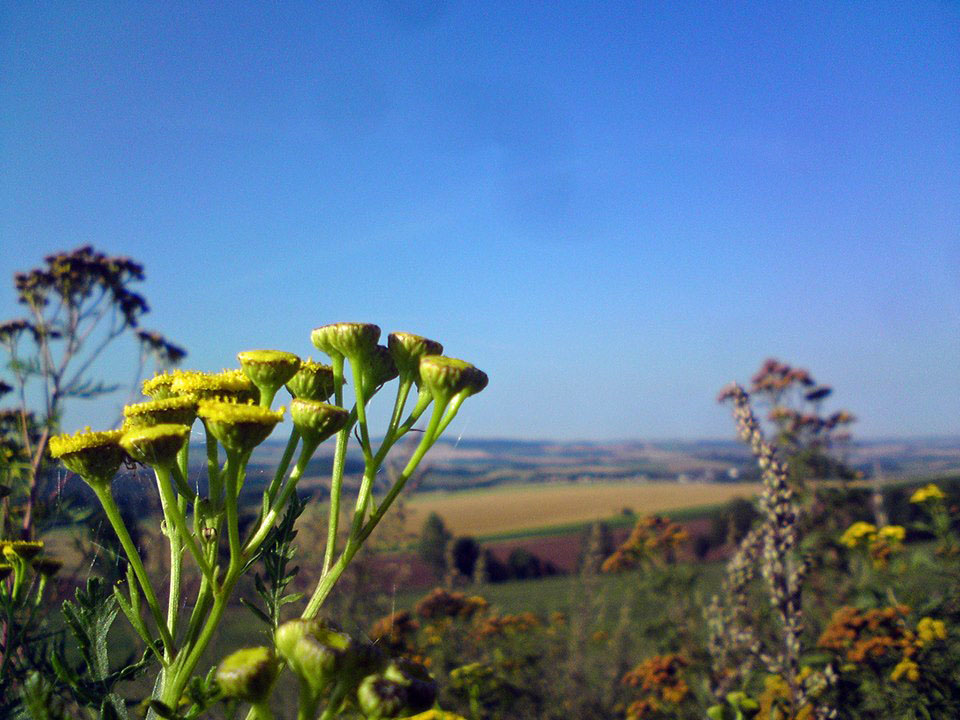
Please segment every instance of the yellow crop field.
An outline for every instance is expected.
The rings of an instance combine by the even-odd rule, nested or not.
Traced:
[[[430,512],[437,512],[454,534],[480,536],[492,534],[533,530],[552,526],[587,522],[610,518],[629,508],[639,515],[661,513],[701,506],[721,504],[736,497],[752,497],[758,493],[760,486],[754,483],[616,483],[507,486],[490,489],[455,493],[435,492],[414,495],[407,502],[407,531],[418,533]]]

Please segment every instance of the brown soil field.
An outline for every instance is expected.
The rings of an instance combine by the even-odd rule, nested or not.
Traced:
[[[752,483],[598,483],[588,484],[505,486],[494,489],[451,493],[435,492],[412,495],[407,501],[406,530],[417,535],[430,512],[439,514],[448,528],[456,535],[485,536],[608,519],[622,513],[626,507],[641,516],[653,513],[666,513],[686,508],[722,504],[736,497],[750,497],[758,493],[760,485]]]

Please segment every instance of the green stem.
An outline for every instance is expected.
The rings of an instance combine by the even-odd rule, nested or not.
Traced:
[[[206,439],[207,473],[208,477],[208,496],[212,509],[215,513],[220,510],[222,489],[220,481],[220,474],[218,450],[218,442],[204,422],[205,435]]]
[[[235,567],[241,563],[241,547],[239,535],[238,504],[238,491],[241,457],[239,453],[228,451],[228,455],[225,473],[225,501],[230,560],[228,575],[232,574]]]
[[[212,578],[212,570],[207,563],[195,538],[188,528],[183,509],[175,496],[171,483],[170,468],[158,466],[154,468],[158,481],[164,513],[168,515],[168,524],[172,518],[173,528],[178,536],[178,549],[182,549],[182,542],[186,545],[204,576]],[[174,536],[170,535],[171,549],[174,542]]]
[[[291,431],[289,439],[272,482],[264,494],[261,516],[265,516],[269,510],[286,474],[300,438],[300,434],[295,425]]]
[[[136,547],[122,519],[120,511],[113,498],[108,484],[98,483],[90,483],[118,537],[137,578],[158,628],[165,651],[168,660],[174,656],[174,648],[172,638],[163,616],[162,610]]]
[[[353,357],[349,357],[349,361],[354,381],[354,390],[358,425],[360,430],[362,451],[366,462],[368,463],[372,461],[372,454],[370,441],[369,437],[365,410],[367,401],[365,394],[363,368],[362,363],[357,360]]]
[[[266,537],[278,515],[282,513],[319,444],[313,441],[309,441],[305,438],[299,459],[290,477],[279,498],[257,527],[254,534],[243,544],[244,560],[248,559],[256,550]]]

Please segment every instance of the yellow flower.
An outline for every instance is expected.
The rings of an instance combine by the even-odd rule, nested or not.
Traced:
[[[909,682],[917,682],[919,679],[919,667],[916,662],[908,658],[903,658],[897,665],[892,672],[890,677],[894,682],[899,681],[905,676]]]
[[[945,495],[936,484],[930,483],[924,487],[920,488],[913,493],[909,502],[918,504],[923,503],[929,500],[941,500],[945,498]]]
[[[945,623],[941,620],[935,620],[929,617],[924,617],[918,622],[917,629],[917,645],[922,647],[936,640],[943,640],[947,638],[947,633]]]
[[[852,524],[843,534],[840,539],[840,542],[848,547],[853,548],[857,547],[863,539],[869,541],[869,539],[878,532],[874,524],[859,521]]]
[[[905,538],[905,528],[898,525],[888,525],[879,529],[878,534],[881,539],[889,541],[902,542]]]

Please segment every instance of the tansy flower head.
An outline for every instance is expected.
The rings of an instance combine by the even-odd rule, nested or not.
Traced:
[[[928,645],[936,640],[945,640],[947,636],[946,626],[943,620],[935,620],[929,617],[924,617],[917,623],[917,644],[920,646]]]
[[[919,667],[916,662],[908,658],[904,657],[897,665],[891,673],[891,679],[895,682],[899,681],[904,678],[910,682],[917,682],[920,676],[919,671]]]
[[[942,491],[936,484],[931,483],[921,488],[920,488],[913,493],[910,498],[911,503],[921,504],[930,500],[941,500],[945,499],[945,495]]]
[[[200,400],[198,414],[214,436],[228,451],[243,452],[251,450],[262,442],[270,435],[276,424],[282,420],[284,408],[275,411],[250,404],[242,404],[217,400]]]
[[[366,323],[337,323],[315,328],[311,334],[311,341],[318,349],[324,352],[332,358],[339,356],[356,359],[362,358],[374,349],[379,339],[381,331],[377,325]]]
[[[176,394],[192,394],[197,396],[199,400],[218,398],[235,400],[241,403],[258,401],[260,392],[250,379],[240,370],[225,370],[219,373],[209,373],[186,371],[176,371],[171,387]]]
[[[363,378],[364,386],[364,394],[366,398],[371,397],[379,387],[398,376],[398,370],[390,353],[386,346],[376,345],[365,358]]]
[[[367,676],[360,684],[357,690],[357,698],[362,712],[370,718],[406,717],[411,713],[425,712],[433,705],[436,698],[436,685],[424,666],[406,659],[394,659],[383,672]]]
[[[471,395],[478,393],[484,389],[488,382],[487,375],[471,364],[459,359],[438,355],[426,355],[421,358],[419,367],[421,379],[438,404],[442,404],[461,392]]]
[[[8,541],[3,549],[4,556],[11,560],[17,558],[24,560],[29,561],[36,557],[42,552],[44,545],[43,541]]]
[[[153,467],[170,467],[176,462],[177,454],[190,436],[190,426],[179,424],[160,424],[151,426],[135,427],[126,430],[120,440],[121,445],[131,457],[138,461]]]
[[[295,425],[305,440],[318,444],[322,442],[343,428],[349,417],[349,412],[342,408],[322,402],[297,398],[292,401],[290,409],[291,417]]]
[[[159,400],[175,396],[176,394],[172,387],[175,376],[174,374],[160,373],[149,379],[145,380],[142,384],[142,394],[155,400]]]
[[[300,358],[292,353],[273,350],[251,350],[238,353],[238,359],[246,376],[256,385],[262,396],[272,397],[278,389],[291,379],[297,372],[301,364]]]
[[[863,542],[868,542],[872,536],[876,535],[877,531],[876,525],[863,521],[859,521],[852,524],[843,534],[840,539],[841,544],[845,545],[853,549]]]
[[[277,651],[287,662],[293,671],[303,679],[315,692],[319,692],[331,682],[347,665],[349,656],[355,648],[355,643],[349,635],[335,630],[322,621],[312,620],[293,620],[278,627],[275,633],[275,644]]]
[[[318,401],[326,401],[334,392],[333,374],[332,367],[314,362],[309,359],[301,363],[300,368],[286,384],[286,388],[294,398],[299,398]]]
[[[224,695],[252,703],[261,703],[266,701],[278,673],[279,667],[272,650],[266,647],[256,647],[238,650],[223,660],[216,672],[216,680]]]
[[[904,527],[897,525],[888,525],[881,528],[876,532],[881,539],[892,542],[902,542],[905,538],[906,532]]]
[[[150,426],[164,424],[192,425],[196,417],[198,403],[197,396],[190,394],[177,396],[125,406],[123,410],[125,418],[125,429],[132,427]]]
[[[125,454],[119,443],[122,431],[93,432],[88,428],[73,435],[64,434],[51,437],[49,444],[50,453],[55,458],[59,458],[68,469],[80,476],[88,483],[98,483],[109,482],[113,478],[123,461]]]
[[[401,376],[405,379],[412,378],[419,382],[419,361],[425,355],[441,355],[444,347],[439,343],[414,334],[399,332],[393,332],[388,337],[388,348],[391,355]]]

